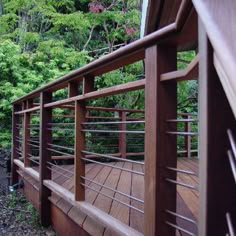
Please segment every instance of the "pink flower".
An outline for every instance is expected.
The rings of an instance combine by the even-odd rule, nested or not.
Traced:
[[[125,30],[127,34],[127,35],[131,35],[135,33],[137,31],[133,28],[127,28],[129,27],[125,28]]]
[[[101,3],[96,2],[92,2],[88,4],[89,8],[89,11],[94,13],[98,13],[102,11],[104,8]]]

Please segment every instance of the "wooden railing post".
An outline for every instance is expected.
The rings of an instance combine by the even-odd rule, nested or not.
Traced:
[[[44,108],[44,104],[51,102],[52,98],[52,94],[49,92],[41,92],[40,97],[40,178],[39,199],[39,203],[40,219],[42,226],[46,226],[50,225],[50,213],[51,211],[50,206],[50,202],[48,198],[51,194],[50,190],[44,186],[43,181],[49,179],[50,181],[51,177],[51,171],[48,167],[47,169],[48,164],[51,160],[51,154],[49,150],[47,149],[48,147],[48,143],[51,143],[51,132],[48,128],[48,123],[52,123],[52,109],[50,108]]]
[[[75,104],[75,165],[74,169],[75,181],[75,200],[78,201],[84,201],[85,199],[85,187],[80,184],[85,182],[84,181],[81,177],[81,176],[85,176],[85,164],[83,160],[80,158],[84,155],[82,155],[82,151],[85,150],[85,134],[82,130],[81,122],[82,123],[85,121],[86,113],[85,101],[76,101]],[[83,94],[85,94],[89,92],[94,91],[94,78],[84,78],[83,81]]]
[[[81,123],[85,121],[85,116],[86,112],[85,103],[84,101],[76,101],[75,104],[75,200],[78,201],[84,201],[85,199],[85,191],[84,186],[81,185],[81,183],[84,183],[83,178],[82,180],[81,176],[85,176],[85,164],[83,160],[81,159],[82,155],[82,151],[85,150],[85,134],[82,130],[82,128]]]
[[[19,130],[17,127],[17,126],[19,123],[19,115],[13,114],[16,112],[20,110],[20,106],[16,104],[14,106],[13,104],[12,117],[12,144],[11,169],[11,185],[17,183],[17,174],[16,170],[17,168],[15,164],[14,165],[14,160],[19,158],[19,154],[17,153],[17,149],[19,149],[19,141],[17,141],[17,137],[19,137]]]
[[[199,235],[204,236],[212,235],[217,236],[224,235],[228,232],[226,220],[226,215],[227,211],[235,210],[236,189],[232,173],[231,173],[229,161],[227,157],[227,151],[229,147],[229,143],[227,135],[227,129],[232,128],[233,132],[236,132],[235,125],[235,118],[219,78],[215,69],[213,58],[214,52],[204,27],[201,21],[199,21],[199,63],[199,147],[199,182],[200,188],[199,205],[201,206],[199,209]],[[233,219],[235,223],[235,218]]]
[[[186,151],[186,156],[187,158],[191,158],[191,137],[190,135],[186,135],[185,137],[184,135],[184,148]],[[186,121],[184,124],[184,132],[188,132],[187,133],[191,132],[191,122]],[[185,115],[183,115],[183,119],[187,119],[187,120],[191,117],[187,114]]]
[[[169,236],[175,236],[175,230],[166,224],[167,218],[166,209],[176,212],[176,186],[165,181],[166,177],[176,180],[176,173],[169,173],[166,169],[167,166],[176,168],[177,159],[176,140],[176,136],[167,135],[166,132],[170,128],[165,120],[172,118],[176,119],[177,113],[177,87],[175,81],[164,82],[160,82],[160,74],[171,71],[176,69],[176,48],[162,46],[153,46],[147,49],[146,48],[145,68],[146,74],[145,97],[145,194],[144,217],[144,234],[150,236],[162,235]],[[169,216],[168,220],[171,220],[171,223],[175,223],[175,219]],[[172,131],[176,131],[176,126],[174,125],[170,127]]]
[[[24,166],[27,167],[31,166],[30,165],[29,155],[30,147],[28,141],[29,143],[30,133],[30,114],[29,112],[25,113],[24,112],[23,122],[24,120],[23,127],[23,141],[22,150],[24,162]],[[28,109],[32,107],[33,105],[33,101],[31,100],[26,100],[23,107],[24,109]]]
[[[119,153],[121,154],[121,158],[126,158],[126,133],[119,133]],[[122,122],[126,121],[126,112],[122,111],[120,112],[119,113],[120,121]],[[120,125],[119,123],[119,130],[125,132],[126,130],[126,125],[125,123],[121,123]]]

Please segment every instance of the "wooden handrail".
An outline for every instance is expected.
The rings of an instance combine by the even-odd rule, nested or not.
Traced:
[[[83,67],[73,71],[70,73],[50,83],[46,84],[46,85],[31,92],[14,101],[13,100],[13,104],[19,103],[27,99],[31,98],[38,97],[40,92],[45,91],[54,90],[54,88],[59,88],[66,87],[68,83],[73,80],[82,81],[84,77],[89,76],[96,76],[119,68],[120,67],[133,63],[140,60],[144,59],[145,49],[150,46],[156,44],[165,38],[166,38],[176,31],[176,25],[177,24],[173,23],[155,32],[124,47],[119,49],[116,51],[90,63]]]
[[[64,99],[46,104],[45,105],[44,107],[53,107],[59,105],[65,104],[76,101],[83,100],[91,99],[108,96],[135,90],[142,89],[144,88],[145,84],[145,79],[141,79],[143,80],[140,80],[129,82],[125,84],[122,84],[110,87],[95,91],[86,93],[86,94]]]
[[[174,80],[179,81],[188,80],[197,79],[198,75],[198,68],[199,58],[197,54],[195,57],[185,69],[175,71],[162,74],[160,79],[162,80],[160,81],[165,81]]]

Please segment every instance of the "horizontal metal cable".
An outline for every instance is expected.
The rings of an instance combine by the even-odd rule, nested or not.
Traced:
[[[17,151],[16,150],[17,154],[22,155],[22,152]]]
[[[76,123],[48,123],[48,125],[59,125],[57,126],[63,125],[61,126],[66,125],[74,125]]]
[[[86,154],[99,156],[100,157],[104,157],[115,160],[126,162],[136,164],[144,165],[144,162],[135,161],[127,159],[119,158],[109,155],[96,153],[83,150],[81,152]]]
[[[197,122],[200,120],[196,119],[170,119],[166,120],[166,122]]]
[[[145,134],[145,131],[127,131],[123,130],[125,131],[119,130],[94,130],[86,129],[82,129],[83,132],[99,133],[125,133],[140,134]]]
[[[236,235],[234,230],[233,225],[231,218],[230,213],[226,213],[226,219],[229,231],[229,235],[231,236],[235,236]]]
[[[57,173],[61,176],[63,176],[67,178],[68,179],[72,178],[70,177],[72,176],[65,175],[58,171],[48,166],[46,167],[53,172],[56,172]]]
[[[144,173],[142,172],[134,171],[129,169],[123,168],[116,166],[115,166],[101,162],[100,162],[86,158],[81,157],[83,158],[80,159],[93,163],[95,163],[106,166],[117,169],[124,171],[130,172],[131,173],[140,175],[144,176]]]
[[[59,145],[48,143],[48,145],[55,147],[62,148],[60,149],[70,150],[74,151],[74,148],[66,147]]]
[[[72,154],[70,154],[56,150],[55,149],[47,148],[47,150],[61,154],[69,156]]]
[[[31,140],[30,138],[29,142],[31,142],[39,144],[41,143],[39,141]]]
[[[58,165],[52,163],[48,161],[47,162],[47,163],[55,167],[67,172],[73,175],[74,175],[74,172],[71,171]]]
[[[144,203],[144,201],[140,199],[134,197],[128,194],[124,193],[120,191],[109,187],[105,185],[99,183],[95,181],[90,179],[83,176],[80,176],[81,178],[97,185],[105,188],[114,192],[118,193],[131,199],[137,201],[141,203]]]
[[[184,216],[172,211],[168,210],[166,210],[166,212],[177,217],[187,221],[196,225],[197,225],[197,222],[189,218]]]
[[[107,124],[132,124],[145,123],[145,121],[109,121],[107,122],[84,122],[80,124],[85,125],[92,125]]]
[[[227,132],[230,143],[232,150],[235,160],[236,160],[236,145],[234,140],[232,131],[228,129]]]
[[[170,167],[165,167],[169,170],[170,170],[182,173],[191,175],[198,176],[197,174],[191,171],[181,169]]]
[[[166,134],[180,135],[183,136],[196,136],[199,134],[195,132],[181,132],[175,131],[177,132],[173,131],[167,131]]]
[[[81,185],[94,191],[107,197],[124,205],[137,211],[141,213],[143,213],[145,212],[131,205],[121,201],[117,199],[106,194],[101,192],[101,191],[95,189],[85,184],[81,183]]]
[[[197,236],[195,234],[181,227],[171,223],[167,221],[165,223],[170,226],[176,229],[178,229],[178,230],[183,232],[191,236]]]
[[[19,148],[14,148],[17,150],[21,152],[23,150]]]
[[[28,142],[28,145],[39,148],[41,146],[33,144],[32,144]]]
[[[54,131],[72,131],[76,129],[72,128],[71,129],[69,128],[59,128],[61,129],[57,128],[59,129],[55,128],[47,128],[47,130]]]
[[[39,165],[40,164],[39,161],[37,161],[32,158],[28,157],[29,160]]]
[[[170,182],[171,183],[179,185],[185,187],[196,190],[198,191],[198,190],[197,186],[192,185],[188,184],[178,181],[167,178],[166,177],[166,181]]]
[[[234,160],[232,152],[233,151],[229,150],[227,152],[231,168],[235,182],[236,184],[236,169],[235,158]]]

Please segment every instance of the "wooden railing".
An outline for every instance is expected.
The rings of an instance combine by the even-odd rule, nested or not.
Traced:
[[[195,79],[198,71],[198,57],[185,69],[180,71],[176,70],[177,58],[177,49],[175,44],[176,36],[182,28],[188,15],[188,9],[189,1],[183,1],[175,22],[148,36],[97,60],[83,67],[20,98],[13,103],[13,141],[12,164],[12,183],[17,181],[17,168],[22,169],[40,183],[39,192],[39,204],[40,218],[43,225],[50,225],[50,199],[52,191],[92,218],[121,235],[140,235],[141,233],[124,224],[85,201],[85,189],[89,187],[86,183],[87,179],[85,172],[86,164],[90,162],[114,168],[144,177],[145,187],[143,199],[128,195],[130,199],[137,201],[141,204],[141,208],[125,203],[129,207],[144,215],[144,235],[175,235],[177,230],[193,235],[196,234],[177,225],[177,217],[194,223],[196,221],[176,212],[176,194],[177,185],[198,190],[198,188],[177,181],[177,173],[183,173],[189,175],[198,174],[177,168],[177,146],[176,137],[183,135],[187,137],[193,135],[187,126],[185,131],[177,129],[177,122],[190,123],[190,118],[184,116],[181,120],[177,116],[177,82],[182,80]],[[86,103],[90,100],[128,92],[145,89],[145,120],[143,116],[144,111],[126,109],[86,107]],[[145,59],[145,79],[138,80],[105,88],[96,89],[95,82],[95,77],[133,63]],[[101,153],[85,149],[89,139],[93,133],[112,133],[118,135],[118,153]],[[145,144],[144,153],[140,151],[126,152],[127,134],[139,134],[144,136]],[[65,176],[74,175],[74,194],[53,181],[53,172],[56,168],[57,173]],[[144,171],[138,171],[113,165],[100,160],[100,157],[114,161],[122,161],[126,163],[132,163],[144,167]],[[94,117],[90,112],[94,110],[112,112],[118,112],[118,122],[114,121],[113,115],[103,117],[102,121],[89,121],[94,118],[99,119],[101,115]],[[55,166],[54,160],[67,159],[74,158],[74,170],[66,170],[61,166]],[[68,97],[55,101],[53,95],[56,90],[68,88]],[[117,129],[90,128],[94,125],[109,125],[118,125]],[[132,160],[127,156],[138,156],[144,154],[144,160]],[[131,119],[126,116],[126,112],[142,114]],[[129,130],[128,126],[134,124],[141,127],[137,130]],[[60,135],[64,137],[64,144],[55,141]],[[187,138],[187,155],[190,157],[189,138]],[[65,131],[71,134],[61,135],[62,125]],[[60,108],[64,113],[56,113],[55,108]],[[55,130],[55,123],[61,127]],[[99,187],[110,187],[103,184]],[[122,192],[118,194],[126,194]]]

